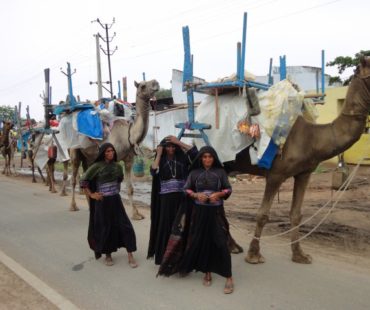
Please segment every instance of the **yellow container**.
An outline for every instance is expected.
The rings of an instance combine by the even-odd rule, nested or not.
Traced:
[[[344,153],[344,161],[349,164],[356,164],[363,158],[361,157],[365,157],[366,158],[362,161],[362,165],[370,165],[370,134],[362,134],[359,140],[347,150]]]

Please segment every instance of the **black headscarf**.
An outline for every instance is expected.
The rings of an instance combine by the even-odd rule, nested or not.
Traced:
[[[168,139],[165,138],[163,139],[162,139],[159,145],[163,147],[162,157],[163,155],[167,155],[166,147],[171,145],[175,147],[175,156],[178,156],[183,153],[182,149],[177,145],[166,140]]]
[[[219,159],[217,153],[213,147],[209,146],[203,146],[200,150],[189,169],[190,171],[195,169],[202,168],[203,168],[202,159],[203,154],[208,153],[212,155],[214,159],[214,161],[212,167],[224,168],[223,167],[223,165]]]
[[[105,159],[105,152],[110,146],[114,151],[114,156],[113,161],[116,162],[117,162],[117,155],[116,151],[114,147],[111,143],[104,143],[99,147],[99,151],[98,155],[95,160],[94,163],[95,163],[106,160]]]

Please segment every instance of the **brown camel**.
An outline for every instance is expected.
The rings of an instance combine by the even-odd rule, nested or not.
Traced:
[[[133,123],[122,120],[116,120],[110,132],[108,139],[114,146],[117,152],[117,157],[118,161],[123,160],[125,169],[125,177],[127,193],[129,198],[129,205],[132,209],[132,219],[137,220],[143,219],[144,217],[133,203],[133,194],[134,192],[131,179],[131,172],[135,155],[137,154],[138,146],[143,140],[147,134],[149,121],[149,112],[151,108],[149,101],[159,89],[159,83],[155,80],[143,81],[139,83],[135,82],[135,87],[137,88],[136,99],[136,117]],[[78,210],[75,200],[75,192],[76,180],[80,163],[82,162],[84,170],[93,162],[97,155],[98,150],[97,146],[86,149],[75,149],[70,152],[71,161],[73,169],[72,178],[72,201],[70,209],[72,211]]]
[[[12,129],[14,125],[12,122],[8,121],[3,121],[3,129],[1,137],[0,144],[1,153],[5,160],[5,164],[4,169],[2,173],[8,176],[12,174],[11,169],[11,161],[12,161],[15,150],[14,149],[14,145],[12,144],[12,140],[10,136],[11,129]],[[16,174],[15,172],[14,170],[14,174]]]
[[[263,199],[257,215],[255,232],[245,259],[250,264],[263,263],[265,260],[260,251],[260,239],[264,225],[268,222],[269,212],[276,194],[282,183],[289,177],[294,177],[294,187],[290,215],[291,226],[295,227],[300,224],[302,217],[301,209],[305,192],[311,173],[315,170],[319,163],[340,154],[356,142],[364,131],[370,108],[370,57],[362,58],[348,89],[345,104],[340,114],[332,123],[321,125],[314,124],[307,121],[302,117],[298,117],[289,135],[280,155],[274,159],[271,170],[265,171],[251,166],[247,157],[248,152],[244,151],[238,154],[236,161],[226,166],[229,170],[237,170],[266,176],[266,184]],[[312,262],[311,256],[304,253],[298,241],[299,237],[299,227],[292,231],[291,238],[292,260],[295,262],[308,264]]]

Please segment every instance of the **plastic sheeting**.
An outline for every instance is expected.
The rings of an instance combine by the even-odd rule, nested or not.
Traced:
[[[103,127],[102,122],[97,111],[92,109],[90,110],[82,110],[78,112],[77,116],[77,120],[78,132],[93,139],[103,140]]]
[[[260,126],[263,126],[268,136],[271,137],[276,145],[281,146],[285,143],[286,139],[289,134],[290,130],[298,116],[302,114],[302,107],[304,95],[304,92],[298,92],[292,85],[292,83],[287,80],[283,80],[271,87],[268,91],[262,92],[259,96],[259,101],[261,108],[261,113],[258,117]]]

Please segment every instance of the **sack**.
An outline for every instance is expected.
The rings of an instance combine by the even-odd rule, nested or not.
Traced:
[[[123,105],[118,103],[115,103],[114,106],[114,115],[117,116],[124,117],[125,115],[125,113]]]
[[[48,158],[51,159],[56,159],[57,157],[57,146],[53,145],[51,146],[49,146],[48,149]]]

